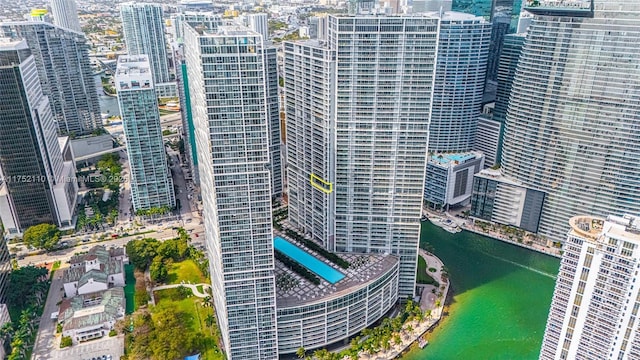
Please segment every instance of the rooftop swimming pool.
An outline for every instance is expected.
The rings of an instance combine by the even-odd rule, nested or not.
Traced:
[[[274,239],[274,248],[300,264],[306,268],[332,284],[336,283],[343,279],[346,276],[297,246],[280,237],[276,236]]]

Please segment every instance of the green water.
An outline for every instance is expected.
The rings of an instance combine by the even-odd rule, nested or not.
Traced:
[[[430,343],[424,350],[415,350],[402,358],[410,360],[426,359],[433,360],[468,359],[537,359],[538,357],[559,264],[558,259],[465,231],[457,234],[451,234],[425,221],[422,231],[421,248],[428,243],[432,245],[436,254],[449,270],[454,293],[453,301],[448,309],[449,314],[428,337]]]

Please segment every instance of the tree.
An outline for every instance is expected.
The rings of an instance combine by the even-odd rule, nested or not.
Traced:
[[[55,225],[43,223],[45,224],[41,224],[32,226],[25,230],[23,238],[23,241],[27,244],[33,247],[41,249],[50,250],[54,248],[57,244],[60,238],[60,232]]]
[[[126,252],[132,264],[138,269],[142,271],[145,271],[157,255],[157,250],[160,244],[158,240],[147,238],[146,239],[134,240],[127,243],[126,248]]]
[[[168,271],[165,262],[161,256],[156,256],[149,267],[150,277],[155,282],[164,282],[168,275]]]
[[[21,311],[39,303],[41,303],[46,295],[48,288],[47,276],[48,272],[47,268],[37,267],[30,265],[12,271],[9,277],[9,283],[7,287],[7,300],[9,305]]]
[[[304,358],[306,354],[306,349],[305,351],[304,347],[301,347],[297,349],[296,354],[300,359]]]
[[[63,336],[61,339],[60,346],[60,348],[64,348],[67,347],[72,346],[73,343],[72,338],[67,336]]]
[[[205,319],[205,323],[208,327],[212,327],[215,323],[215,318],[212,314],[208,314],[206,318]]]

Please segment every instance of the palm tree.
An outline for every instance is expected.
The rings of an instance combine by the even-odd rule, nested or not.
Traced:
[[[306,350],[301,345],[301,347],[297,349],[296,354],[300,359],[304,358],[306,354]]]
[[[215,321],[215,317],[211,314],[210,314],[205,318],[205,322],[208,327],[212,327],[214,325]]]

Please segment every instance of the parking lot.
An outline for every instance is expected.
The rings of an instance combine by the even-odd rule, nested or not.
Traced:
[[[124,336],[121,335],[116,337],[108,337],[83,343],[68,348],[51,351],[48,355],[35,357],[38,359],[63,360],[119,360],[122,355],[124,355]]]

